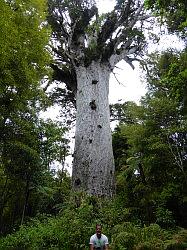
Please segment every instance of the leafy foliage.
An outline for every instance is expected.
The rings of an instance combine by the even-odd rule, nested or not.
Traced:
[[[178,32],[182,31],[184,36],[183,36],[185,39],[185,30],[187,23],[187,9],[186,0],[173,0],[169,2],[168,1],[150,0],[144,0],[146,7],[151,9],[157,14],[155,15],[161,16],[162,20],[166,22],[170,31],[173,32]]]
[[[45,20],[45,15],[47,7],[45,1],[32,0],[27,2],[19,0],[15,1],[5,1],[1,0],[0,9],[1,14],[0,27],[1,31],[0,44],[0,145],[0,171],[1,175],[0,188],[0,223],[1,233],[6,233],[16,228],[31,216],[34,216],[40,209],[37,203],[42,203],[38,196],[39,192],[39,187],[42,183],[45,187],[47,181],[51,181],[55,182],[50,171],[51,163],[57,160],[63,163],[68,151],[67,142],[63,134],[67,131],[62,124],[57,124],[51,121],[42,121],[39,117],[39,112],[47,107],[50,103],[45,93],[40,85],[41,81],[50,77],[49,65],[51,61],[51,56],[47,49],[50,34],[50,30]]]
[[[53,79],[62,82],[66,84],[68,91],[73,92],[74,95],[77,90],[77,80],[76,67],[83,66],[87,67],[94,61],[100,61],[105,64],[109,62],[112,56],[117,59],[111,61],[111,70],[119,60],[123,59],[133,67],[132,63],[142,52],[145,45],[145,38],[143,32],[144,20],[148,18],[143,7],[142,2],[138,0],[128,1],[116,1],[116,5],[112,11],[108,13],[100,15],[95,1],[64,1],[55,0],[51,1],[48,1],[48,21],[52,29],[52,50],[57,60],[50,66],[54,69]],[[64,95],[73,101],[72,95]]]
[[[148,86],[148,94],[142,99],[140,107],[135,105],[132,110],[132,104],[126,103],[120,106],[120,124],[115,131],[113,137],[113,142],[117,166],[117,190],[122,198],[122,203],[136,212],[138,218],[146,223],[155,222],[165,228],[169,228],[177,224],[185,226],[186,222],[186,217],[185,213],[186,205],[186,188],[187,184],[186,179],[187,174],[186,170],[187,162],[186,156],[187,152],[186,129],[186,121],[184,95],[184,89],[186,84],[185,73],[185,62],[180,60],[186,55],[185,50],[178,55],[169,51],[159,55],[152,55],[148,64],[149,72],[147,76]],[[114,113],[119,111],[119,107],[115,107],[116,111]],[[128,117],[132,117],[130,123]]]
[[[100,200],[85,196],[84,194],[75,194],[72,196],[71,203],[63,207],[60,214],[55,218],[45,217],[38,219],[34,219],[31,226],[22,226],[19,231],[0,240],[0,246],[4,249],[17,249],[21,248],[28,249],[88,249],[89,241],[90,236],[94,233],[96,223],[101,222],[103,225],[103,232],[109,237],[110,243],[110,249],[114,250],[123,249],[131,249],[135,250],[140,249],[151,249],[155,250],[157,249],[161,250],[170,249],[174,246],[178,249],[185,249],[185,243],[187,239],[187,231],[179,228],[174,231],[169,231],[163,230],[158,224],[152,224],[149,226],[145,226],[141,227],[130,222],[120,221],[120,215],[116,221],[116,214],[121,215],[120,207],[116,207],[116,201]],[[80,202],[78,207],[77,205],[77,198]]]
[[[51,171],[51,166],[59,162],[63,165],[68,152],[68,140],[64,137],[67,129],[64,123],[57,123],[50,120],[44,121],[38,118],[39,112],[49,104],[47,97],[40,85],[40,81],[49,74],[48,65],[52,62],[47,47],[50,31],[45,22],[45,2],[36,0],[24,1],[1,1],[0,7],[1,15],[0,26],[1,30],[0,45],[0,173],[0,214],[1,234],[16,232],[0,238],[0,249],[88,249],[89,237],[93,234],[96,223],[103,223],[104,233],[109,237],[111,249],[154,250],[187,249],[187,231],[180,227],[186,227],[187,219],[186,215],[187,205],[187,138],[186,129],[187,125],[186,116],[186,50],[179,53],[169,51],[159,54],[152,54],[147,62],[149,73],[146,78],[148,85],[148,93],[142,100],[140,105],[130,102],[111,106],[112,119],[120,120],[119,126],[115,130],[113,134],[113,144],[116,167],[116,196],[114,200],[101,199],[93,197],[89,197],[83,193],[71,193],[71,178],[65,169],[55,172]],[[97,10],[93,8],[94,3],[83,0],[81,6],[78,1],[64,1],[60,7],[68,9],[75,26],[73,35],[75,39],[71,45],[79,40],[82,31],[77,22],[82,25],[83,32],[91,36],[95,29],[98,35],[96,44],[92,36],[89,44],[85,51],[87,56],[96,59],[98,55],[95,50],[101,45],[103,60],[107,59],[109,46],[108,39],[115,27],[112,21],[109,34],[102,34],[103,30],[110,18],[114,21],[123,6],[127,12],[129,3],[134,1],[118,1],[114,11],[100,17],[96,21],[92,20],[93,14],[97,17]],[[185,14],[184,1],[172,1],[170,6],[164,1],[146,1],[147,7],[153,9],[159,14],[166,18],[171,31],[175,30],[180,31],[185,27]],[[62,58],[68,60],[69,66],[57,70],[53,64],[54,76],[59,81],[64,73],[63,80],[70,80],[70,90],[64,91],[65,95],[72,94],[71,83],[76,79],[69,56]],[[61,12],[55,12],[56,16],[48,16],[55,35],[67,35],[62,28],[60,21],[67,22],[67,18],[62,20]],[[63,92],[61,88],[56,88],[57,92],[51,95],[51,102],[60,102],[65,107],[69,98],[61,100],[60,96]],[[134,37],[137,43],[139,37],[143,40],[143,36],[134,28],[127,34],[130,38]],[[85,16],[92,8],[93,12],[89,21]],[[52,12],[61,3],[53,1]],[[128,19],[124,11],[121,17],[123,21]],[[124,39],[123,31],[119,37]],[[139,7],[134,5],[135,11]],[[176,17],[177,23],[173,22]]]

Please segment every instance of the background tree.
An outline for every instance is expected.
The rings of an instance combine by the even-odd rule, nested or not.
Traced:
[[[119,61],[124,60],[133,67],[132,63],[136,58],[142,54],[144,43],[144,37],[142,32],[143,22],[148,17],[144,12],[143,3],[140,1],[117,1],[113,11],[103,15],[98,15],[98,10],[94,1],[64,1],[54,0],[49,2],[49,15],[48,19],[53,31],[52,39],[53,43],[52,49],[56,58],[56,62],[51,66],[54,70],[54,79],[65,83],[68,89],[72,91],[76,98],[76,105],[77,111],[74,158],[72,178],[73,188],[76,190],[85,190],[88,194],[97,195],[112,196],[114,192],[114,163],[112,149],[112,143],[110,131],[108,94],[109,86],[109,76],[115,66]]]
[[[182,0],[176,1],[178,0],[173,0],[169,2],[168,1],[150,0],[145,0],[145,5],[146,7],[151,9],[160,19],[162,23],[166,23],[169,31],[172,33],[175,32],[179,34],[179,32],[183,32],[181,34],[184,39],[185,37],[186,30],[185,29],[187,25],[187,7],[186,0]]]
[[[40,85],[40,81],[45,78],[49,78],[51,57],[47,50],[47,46],[50,35],[50,29],[46,25],[45,18],[46,6],[45,1],[37,1],[33,0],[28,2],[22,1],[5,1],[1,0],[0,7],[1,18],[0,23],[1,34],[0,39],[0,140],[0,171],[1,175],[0,186],[0,227],[2,233],[9,232],[10,230],[23,223],[26,217],[36,215],[38,208],[35,202],[38,187],[45,179],[48,171],[49,176],[51,162],[58,159],[62,164],[67,151],[67,142],[64,138],[65,131],[64,126],[47,121],[41,121],[39,118],[39,112],[50,104],[47,97]]]
[[[186,63],[186,42],[187,12],[187,4],[186,0],[181,0],[179,1],[173,0],[169,2],[167,1],[147,0],[145,0],[145,6],[149,9],[160,19],[160,23],[161,25],[166,24],[169,33],[177,35],[180,39],[182,39],[184,45],[184,49],[185,49],[181,56],[182,56]],[[182,86],[185,86],[183,95],[184,99],[184,105],[186,110],[185,113],[187,113],[187,84],[186,84]]]
[[[115,132],[113,143],[116,149],[124,154],[116,154],[118,166],[117,190],[126,206],[131,208],[140,219],[146,223],[157,222],[162,226],[169,227],[175,224],[184,226],[186,219],[185,211],[186,207],[186,168],[187,164],[186,157],[186,117],[184,112],[183,93],[184,85],[186,81],[184,61],[180,61],[183,56],[183,52],[179,54],[170,51],[153,57],[148,64],[150,68],[147,78],[149,88],[146,97],[142,99],[140,106],[134,106],[133,110],[131,105],[121,105],[126,108],[133,118],[131,123],[125,121],[125,115],[123,121]],[[121,145],[114,139],[119,137],[125,142]]]

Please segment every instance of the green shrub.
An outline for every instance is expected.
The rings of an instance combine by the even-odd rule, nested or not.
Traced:
[[[89,197],[79,194],[77,198],[79,199],[79,206],[77,206],[77,201],[74,202],[73,200],[62,209],[60,214],[56,217],[41,215],[36,219],[32,220],[28,225],[23,226],[15,233],[0,239],[0,250],[55,250],[59,249],[66,250],[87,250],[89,246],[89,238],[95,231],[95,227],[96,223],[102,223],[103,227],[103,233],[108,236],[111,250],[183,250],[186,248],[187,236],[187,230],[179,228],[174,231],[162,229],[159,225],[155,224],[141,227],[125,220],[128,219],[122,214],[123,221],[120,217],[120,208],[115,208],[116,204],[112,204],[112,201],[108,202],[108,201]],[[115,213],[114,219],[113,221],[113,216]]]
[[[115,238],[113,243],[115,248],[116,249],[120,249],[121,247],[122,246],[128,249],[128,250],[132,250],[135,244],[135,235],[134,235],[131,233],[126,232],[122,232],[118,234]]]
[[[175,240],[172,240],[168,241],[165,245],[165,246],[164,250],[186,250],[187,248],[187,243],[181,243],[175,241]]]
[[[145,243],[141,243],[137,245],[134,249],[135,250],[160,250],[164,248],[160,248],[159,246],[159,248],[154,246],[151,242],[143,242]]]
[[[179,231],[173,235],[172,234],[172,239],[166,240],[165,245],[165,250],[186,250],[187,248],[187,230],[183,229],[179,229]]]
[[[165,228],[170,228],[175,226],[175,221],[174,219],[171,211],[165,208],[161,207],[159,207],[158,209],[157,207],[156,214],[156,223],[157,223],[161,226]]]

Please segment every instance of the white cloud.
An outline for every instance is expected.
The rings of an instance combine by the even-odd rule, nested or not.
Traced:
[[[111,103],[115,103],[119,101],[117,100],[121,100],[122,103],[128,101],[134,101],[138,103],[142,96],[144,96],[146,92],[146,84],[143,84],[140,80],[139,66],[137,62],[135,65],[135,70],[134,70],[124,61],[122,61],[117,64],[117,67],[119,68],[115,68],[114,73],[115,74],[111,74],[109,88],[109,102]]]
[[[112,11],[115,5],[115,0],[96,0],[96,3],[99,10],[99,13],[106,13]]]

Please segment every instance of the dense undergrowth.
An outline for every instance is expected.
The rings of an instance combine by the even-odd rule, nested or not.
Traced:
[[[80,250],[89,248],[89,238],[94,233],[96,223],[101,223],[103,226],[103,233],[108,236],[110,243],[110,250],[183,250],[187,249],[187,230],[177,227],[166,229],[161,228],[158,224],[142,225],[135,220],[133,214],[127,209],[119,206],[118,201],[101,200],[81,194],[76,194],[70,198],[69,202],[63,205],[58,215],[54,217],[50,215],[41,214],[21,227],[19,230],[0,239],[0,249],[4,250],[9,249],[15,250],[26,249],[61,249],[68,250],[75,249]]]

